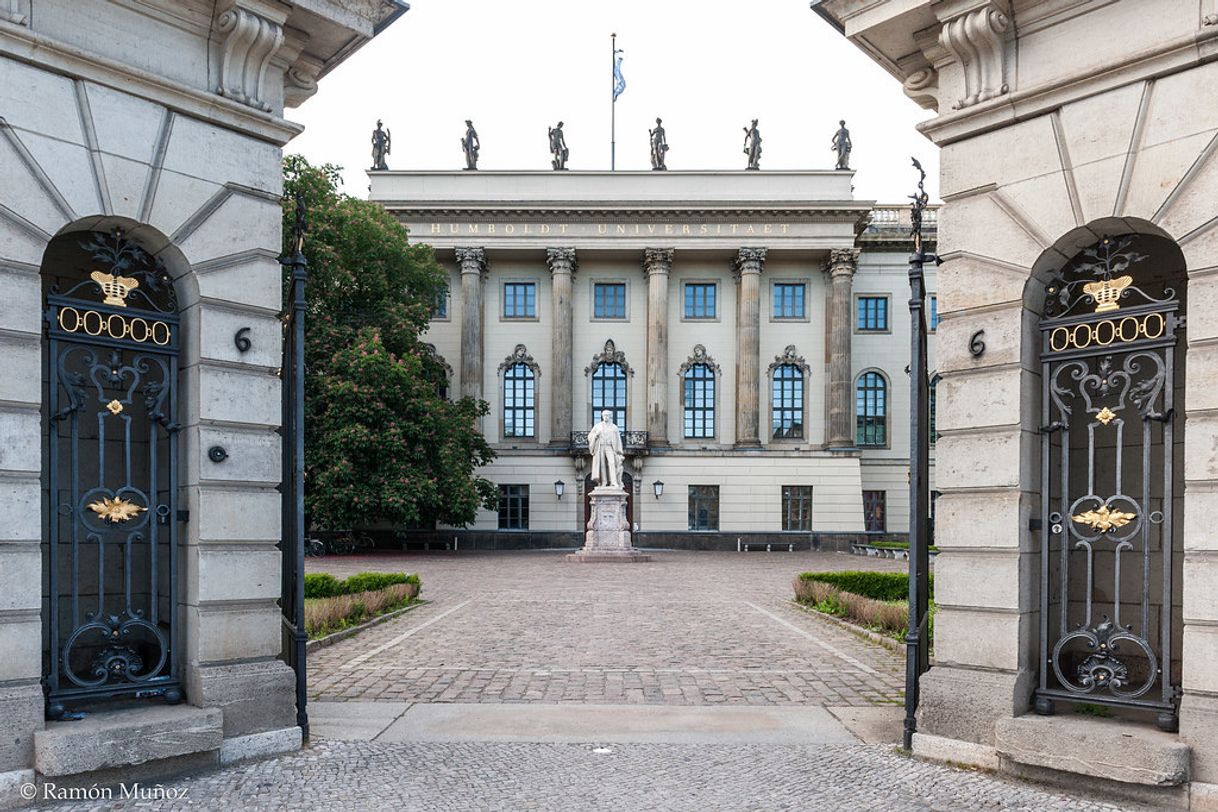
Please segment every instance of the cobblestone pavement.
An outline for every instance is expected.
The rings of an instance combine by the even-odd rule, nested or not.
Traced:
[[[902,657],[790,605],[792,579],[799,571],[862,568],[901,570],[900,563],[834,553],[774,553],[660,552],[647,564],[576,565],[565,562],[562,552],[535,551],[516,553],[410,554],[310,559],[308,568],[341,576],[368,569],[419,571],[428,604],[310,656],[310,693],[315,699],[441,702],[517,702],[627,704],[770,704],[865,705],[900,701],[903,685]]]
[[[256,810],[426,810],[430,812],[477,810],[528,810],[566,812],[589,810],[639,810],[708,812],[712,810],[825,810],[829,812],[868,812],[1014,810],[1130,810],[1144,807],[1108,805],[994,777],[910,760],[881,745],[778,746],[474,743],[413,745],[372,742],[327,742],[286,757],[238,766],[171,784],[178,800],[61,805],[55,809]]]

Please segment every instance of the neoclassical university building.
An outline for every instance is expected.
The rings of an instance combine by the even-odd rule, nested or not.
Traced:
[[[430,536],[465,544],[500,547],[577,545],[587,516],[587,430],[605,409],[624,432],[631,521],[644,545],[730,547],[746,543],[842,546],[864,534],[902,533],[906,528],[908,495],[908,211],[853,199],[851,171],[387,172],[371,172],[371,196],[408,226],[412,239],[432,245],[450,274],[449,294],[438,304],[427,338],[450,372],[449,393],[485,399],[491,410],[480,426],[499,458],[482,472],[500,486],[500,510],[481,512],[475,525],[464,531],[437,529]]]

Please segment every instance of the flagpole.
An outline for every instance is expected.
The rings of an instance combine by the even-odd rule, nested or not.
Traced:
[[[616,124],[615,120],[616,106],[615,89],[616,91],[616,33],[612,33],[611,36],[611,171],[615,171],[615,134]]]

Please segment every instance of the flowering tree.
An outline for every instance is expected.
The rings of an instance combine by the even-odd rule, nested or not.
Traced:
[[[294,221],[294,195],[303,194],[310,222],[304,252],[308,258],[305,421],[306,510],[311,526],[327,529],[355,528],[383,522],[406,528],[434,521],[461,527],[472,522],[479,506],[493,509],[499,497],[495,485],[474,472],[494,458],[494,452],[474,427],[488,405],[470,398],[450,401],[440,396],[446,372],[420,339],[446,278],[428,245],[409,245],[406,229],[380,206],[338,192],[338,166],[312,166],[300,156],[287,156],[284,165],[284,237],[287,252]]]

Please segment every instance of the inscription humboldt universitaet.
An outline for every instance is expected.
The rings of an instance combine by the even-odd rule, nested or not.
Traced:
[[[628,224],[590,223],[527,223],[426,223],[430,235],[561,235],[582,236],[613,235],[636,236],[661,235],[707,236],[714,235],[726,236],[737,235],[784,235],[789,233],[791,224],[781,223],[750,224],[746,223],[632,223]]]

